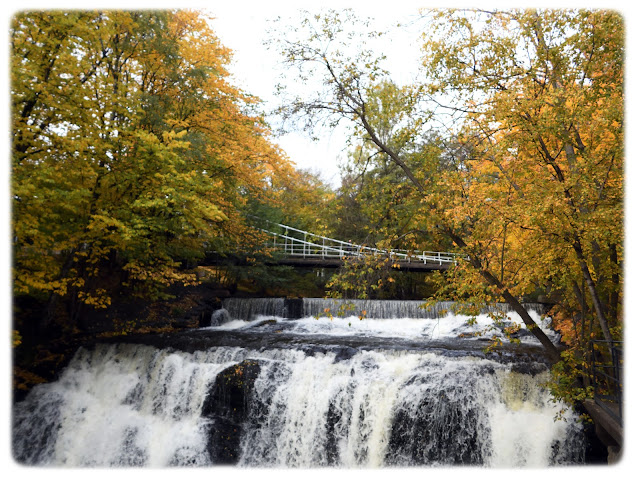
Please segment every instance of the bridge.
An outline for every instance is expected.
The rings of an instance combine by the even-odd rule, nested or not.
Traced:
[[[398,269],[409,271],[425,271],[444,270],[466,258],[460,254],[447,252],[402,250],[397,249],[385,250],[365,245],[361,245],[316,234],[286,225],[269,221],[262,219],[258,219],[266,228],[255,227],[271,237],[269,243],[275,252],[274,263],[285,265],[316,267],[340,267],[348,258],[363,258],[371,256],[391,259]]]

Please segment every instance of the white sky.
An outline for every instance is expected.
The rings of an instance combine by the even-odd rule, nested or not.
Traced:
[[[282,70],[278,53],[268,49],[263,43],[267,36],[266,31],[276,17],[297,18],[297,9],[308,9],[312,11],[325,6],[342,7],[350,3],[324,2],[309,6],[304,2],[294,4],[288,3],[262,3],[247,10],[228,3],[213,5],[206,10],[217,18],[213,23],[214,30],[224,45],[234,50],[234,57],[230,68],[234,84],[265,101],[265,111],[278,105],[278,99],[273,93]],[[339,165],[346,155],[344,140],[347,132],[343,130],[330,132],[318,141],[310,141],[308,135],[302,132],[292,132],[278,139],[279,144],[298,167],[318,172],[323,179],[334,186],[339,186]],[[411,69],[417,66],[419,47],[411,34],[396,34],[387,45],[388,66],[394,70],[398,80],[409,81]],[[388,28],[408,14],[418,13],[414,2],[406,2],[406,7],[361,7],[362,2],[354,2],[353,7],[360,13],[371,16],[380,23],[379,28]]]

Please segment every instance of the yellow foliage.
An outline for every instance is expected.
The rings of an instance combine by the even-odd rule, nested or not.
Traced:
[[[22,343],[22,338],[18,330],[12,330],[12,347],[14,348],[18,346]]]
[[[12,126],[13,130],[12,161],[14,272],[15,293],[55,293],[101,309],[110,306],[112,286],[105,288],[116,267],[125,273],[127,285],[141,295],[157,295],[169,283],[195,284],[195,275],[181,271],[181,263],[202,257],[205,243],[220,251],[247,240],[245,219],[238,213],[251,193],[265,203],[282,201],[283,183],[298,181],[291,163],[272,141],[270,132],[260,116],[247,113],[258,100],[229,83],[227,67],[232,52],[222,45],[202,13],[188,10],[166,11],[56,11],[20,12],[11,23]]]

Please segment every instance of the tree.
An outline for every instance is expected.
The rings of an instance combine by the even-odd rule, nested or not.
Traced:
[[[365,131],[359,130],[354,133],[355,141],[361,142],[353,146],[350,158],[350,182],[343,184],[344,199],[358,200],[357,210],[367,219],[356,229],[361,229],[372,243],[387,239],[396,248],[421,250],[448,249],[451,245],[443,242],[441,238],[422,228],[428,208],[423,201],[424,197],[406,182],[406,176],[389,157],[370,141]],[[432,132],[422,131],[421,126],[424,120],[415,118],[411,115],[417,104],[415,89],[401,88],[388,80],[372,85],[366,93],[368,100],[368,124],[378,133],[382,142],[403,153],[404,161],[415,177],[422,182],[437,175],[441,165],[443,141]]]
[[[425,64],[430,78],[438,80],[429,86],[432,91],[453,90],[461,101],[454,108],[465,110],[467,121],[464,140],[474,148],[473,169],[474,175],[470,197],[487,204],[493,214],[482,217],[485,238],[495,238],[496,259],[504,272],[507,261],[518,268],[511,271],[515,291],[526,292],[536,285],[554,292],[561,299],[555,312],[561,317],[569,318],[587,302],[606,341],[614,340],[610,329],[618,324],[620,294],[622,246],[623,118],[623,29],[620,15],[607,11],[523,11],[462,13],[449,11],[435,15],[437,27],[425,46]],[[594,332],[587,332],[583,317],[581,329],[587,340]],[[477,203],[468,210],[481,209]]]
[[[86,309],[107,307],[114,295],[131,293],[154,299],[163,295],[164,287],[175,282],[189,284],[196,281],[195,275],[181,267],[203,256],[205,243],[219,251],[246,240],[260,246],[263,240],[248,227],[239,211],[250,196],[269,197],[270,179],[290,174],[292,167],[272,141],[264,120],[255,112],[257,100],[229,84],[225,67],[231,52],[222,46],[202,15],[189,11],[163,11],[53,12],[23,12],[14,17],[11,28],[13,149],[12,158],[14,293],[48,297],[48,314],[43,317],[42,330],[52,321],[63,300],[73,323],[87,318]]]
[[[316,96],[290,99],[286,114],[306,116],[308,126],[323,118],[331,125],[342,120],[353,122],[360,137],[385,160],[396,166],[428,207],[422,217],[424,224],[448,239],[469,258],[459,269],[457,290],[485,296],[487,300],[501,297],[514,309],[556,362],[560,360],[559,352],[530,317],[516,297],[542,288],[566,298],[573,295],[577,279],[582,277],[590,295],[591,304],[606,339],[611,338],[602,295],[619,302],[620,268],[621,120],[621,67],[622,51],[620,18],[610,12],[559,12],[551,11],[467,12],[447,11],[434,14],[425,35],[425,81],[408,89],[415,99],[402,110],[411,121],[389,136],[389,122],[380,122],[374,90],[386,76],[372,52],[363,49],[358,57],[346,58],[338,38],[347,23],[356,21],[350,13],[331,12],[324,16],[307,17],[295,31],[299,36],[279,41],[288,62],[306,76],[312,68],[325,79]],[[409,145],[423,135],[436,108],[442,106],[444,98],[456,103],[450,110],[456,114],[453,131],[442,132],[445,147],[438,165],[430,164],[427,156],[420,159],[425,169],[412,162]],[[392,120],[397,114],[392,105],[385,109]],[[558,269],[560,258],[568,268]],[[592,271],[604,282],[598,285]]]
[[[334,221],[336,231],[340,232],[339,238],[349,239],[358,244],[372,246],[381,249],[395,249],[413,251],[450,250],[452,245],[425,227],[425,216],[429,215],[423,196],[407,182],[404,173],[383,153],[373,146],[361,132],[355,131],[348,164],[345,168],[336,203],[338,214]],[[435,175],[440,165],[442,142],[436,135],[423,131],[420,136],[410,132],[419,129],[420,123],[409,115],[415,108],[416,98],[413,89],[400,87],[387,80],[373,85],[367,90],[369,122],[386,142],[403,151],[404,159],[417,177],[425,178]],[[425,275],[399,271],[393,268],[395,261],[390,258],[352,260],[345,263],[345,267],[330,283],[343,295],[366,296],[370,298],[415,298],[420,292],[429,293]]]

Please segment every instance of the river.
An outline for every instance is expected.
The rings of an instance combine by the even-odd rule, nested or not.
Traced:
[[[131,336],[118,341],[80,348],[57,381],[35,387],[25,400],[13,406],[13,458],[27,465],[102,466],[239,465],[253,467],[359,467],[481,465],[491,467],[532,467],[583,464],[588,443],[577,415],[569,409],[557,420],[565,406],[553,402],[543,383],[549,379],[548,364],[541,347],[525,329],[518,331],[519,345],[511,345],[485,312],[474,319],[449,312],[450,303],[422,309],[419,302],[352,302],[354,308],[344,318],[330,314],[340,306],[330,300],[305,299],[300,319],[287,319],[283,299],[231,299],[212,318],[212,326],[174,334]],[[556,343],[559,339],[537,305],[528,305],[531,315]],[[495,336],[505,343],[491,353],[484,352]],[[496,306],[514,322],[523,323],[504,306]]]

